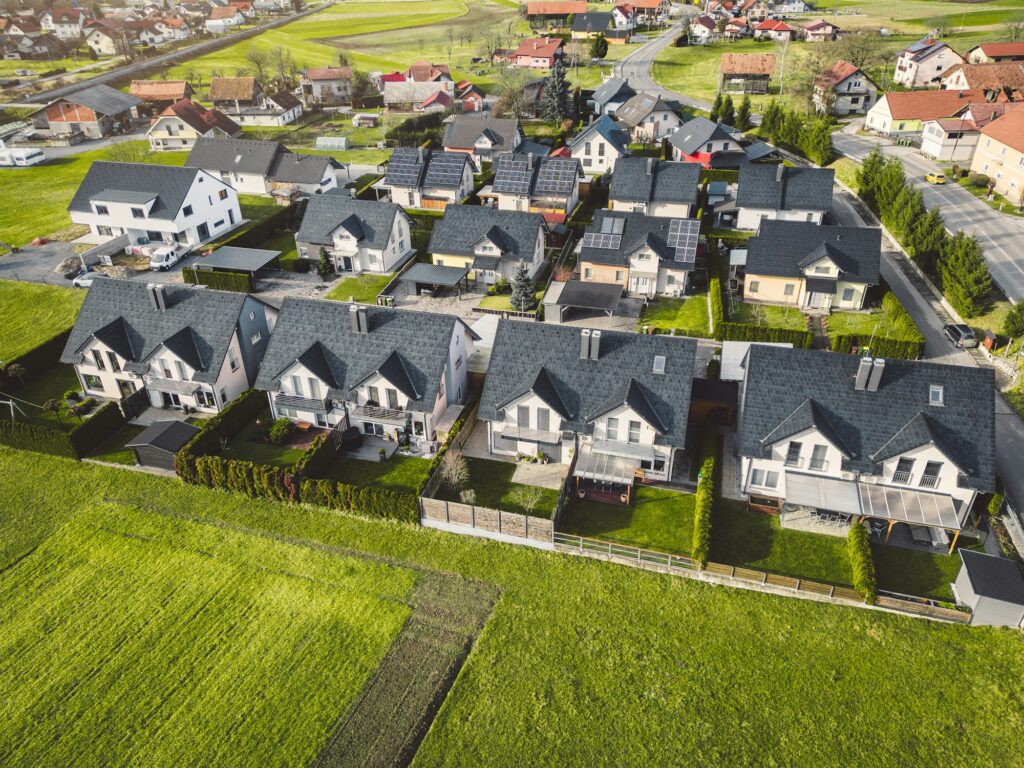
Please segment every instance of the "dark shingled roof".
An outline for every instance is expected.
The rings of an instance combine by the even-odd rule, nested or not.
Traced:
[[[656,112],[665,111],[674,112],[673,106],[659,96],[641,92],[631,98],[616,111],[616,117],[625,124],[631,127],[638,126],[650,115]]]
[[[146,282],[108,279],[92,283],[61,356],[61,362],[75,364],[82,362],[82,347],[94,336],[105,344],[113,340],[130,354],[117,353],[127,358],[126,370],[140,375],[149,371],[149,356],[165,344],[196,370],[193,381],[210,384],[216,383],[246,299],[246,294],[194,288],[180,285],[164,285],[167,309],[159,312],[152,307]]]
[[[605,32],[610,30],[614,30],[614,20],[612,12],[589,12],[575,15],[571,27],[571,32]]]
[[[602,110],[608,102],[615,100],[620,100],[624,102],[636,95],[636,91],[627,83],[620,78],[616,77],[611,77],[594,90],[592,99]]]
[[[461,152],[443,152],[427,149],[408,147],[398,147],[393,150],[384,182],[385,186],[394,186],[406,188],[458,188],[461,182],[466,164],[473,168],[472,160],[469,154]]]
[[[821,259],[828,258],[839,267],[841,280],[874,285],[878,285],[881,254],[881,230],[876,228],[855,228],[819,225],[812,222],[798,222],[775,220],[762,220],[758,234],[748,240],[746,270],[747,274],[784,277],[799,277],[804,275],[804,269]]]
[[[787,421],[798,420],[798,410],[805,426],[825,425],[850,456],[843,461],[843,469],[871,474],[879,471],[880,456],[894,456],[893,446],[908,450],[922,435],[907,439],[907,435],[918,432],[919,414],[924,413],[931,433],[940,436],[941,448],[964,474],[962,485],[987,492],[995,489],[994,374],[992,370],[914,361],[887,359],[878,392],[855,390],[854,382],[860,359],[854,356],[752,344],[744,365],[746,378],[737,443],[740,455],[751,457],[768,457],[771,440],[785,439]],[[944,406],[929,406],[929,386],[940,385],[944,387]]]
[[[577,159],[514,154],[505,154],[498,157],[494,165],[495,175],[492,187],[494,192],[521,195],[569,195],[577,180],[583,178],[582,167]]]
[[[669,138],[669,142],[684,154],[688,155],[698,151],[707,143],[711,141],[736,140],[728,127],[703,117],[698,116],[682,124]]]
[[[964,566],[967,570],[972,589],[980,596],[1024,606],[1024,576],[1018,563],[1010,559],[962,548],[959,551]]]
[[[678,217],[656,217],[636,212],[596,210],[593,223],[585,230],[579,261],[615,265],[627,264],[630,255],[645,245],[650,247],[662,261],[676,265],[681,269],[693,268],[696,245],[696,238],[692,243],[692,248],[686,248],[690,258],[677,260],[674,246],[669,246],[670,232],[674,222],[694,222],[692,226],[696,228],[695,220]],[[611,228],[604,222],[617,219],[622,221],[621,239],[607,243],[610,247],[600,247],[588,244],[588,234],[597,235]]]
[[[677,447],[684,447],[696,351],[696,341],[675,337],[602,331],[599,360],[580,360],[580,329],[573,327],[499,320],[479,410],[480,418],[493,421],[504,418],[500,411],[520,394],[533,390],[556,410],[555,402],[568,414],[562,428],[588,434],[593,431],[588,421],[611,401],[625,402],[628,393],[631,402],[646,410],[637,413],[660,424],[662,443]],[[654,374],[655,356],[665,356],[665,374]]]
[[[253,174],[259,175],[271,180],[285,183],[318,184],[323,178],[328,168],[342,167],[333,158],[323,155],[304,155],[294,153],[278,142],[241,139],[201,137],[197,140],[186,161],[186,167],[200,168],[210,171]]]
[[[737,207],[777,210],[827,211],[831,209],[835,171],[831,169],[815,168],[786,167],[780,164],[763,165],[744,165],[740,171],[736,202]]]
[[[569,145],[570,149],[574,150],[592,138],[592,134],[596,133],[608,142],[619,155],[628,154],[629,134],[615,119],[608,115],[603,115],[583,129],[579,134],[570,141]],[[615,171],[618,173],[618,166]]]
[[[379,250],[387,247],[396,216],[406,216],[400,205],[387,202],[355,200],[343,193],[329,193],[310,197],[299,229],[295,236],[296,241],[326,246],[333,245],[332,234],[336,229],[342,226],[354,236],[357,241],[369,248]]]
[[[126,198],[125,194],[143,193],[151,199],[155,195],[156,199],[150,210],[150,217],[161,219],[173,219],[180,209],[196,177],[201,171],[195,168],[184,168],[150,164],[121,163],[99,161],[92,163],[68,207],[68,211],[92,213],[90,201],[94,199],[114,202],[114,198]],[[215,184],[222,184],[218,179]]]
[[[416,396],[408,405],[408,410],[428,412],[434,408],[444,367],[447,362],[450,342],[457,324],[464,325],[457,317],[443,314],[409,311],[323,300],[286,297],[282,303],[277,323],[255,384],[258,389],[276,391],[283,373],[318,343],[320,349],[317,367],[327,366],[330,370],[327,397],[339,400],[349,399],[351,390],[378,371],[396,386]],[[364,335],[351,328],[350,309],[354,305],[366,311],[370,330]]]
[[[623,405],[627,405],[643,420],[660,434],[664,434],[667,430],[647,396],[643,387],[634,378],[629,378],[610,394],[607,400],[602,403],[596,410],[588,416],[588,420],[595,420]]]
[[[543,215],[535,213],[497,210],[489,207],[477,206],[450,205],[445,210],[443,218],[434,224],[428,248],[430,253],[472,256],[474,247],[485,237],[492,241],[500,251],[500,258],[518,261],[531,261],[534,255],[539,231],[545,227]]]
[[[442,145],[447,149],[473,150],[477,140],[485,134],[492,142],[490,152],[495,153],[512,151],[520,134],[519,123],[516,118],[495,118],[487,116],[463,115],[455,118],[446,130]]]
[[[175,453],[179,450],[200,431],[199,428],[184,421],[171,420],[155,421],[125,445],[130,448],[137,447],[154,447],[170,453]]]
[[[610,200],[629,201],[641,201],[651,203],[682,203],[693,204],[697,202],[701,168],[698,164],[671,162],[641,157],[619,159],[616,163],[609,194]]]

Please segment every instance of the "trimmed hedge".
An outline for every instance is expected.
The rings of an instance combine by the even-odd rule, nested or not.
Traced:
[[[695,500],[695,506],[693,523],[694,527],[692,541],[692,556],[700,569],[706,567],[709,559],[711,542],[712,511],[715,493],[714,488],[714,475],[716,467],[716,460],[713,452],[703,460]]]
[[[722,295],[722,284],[719,277],[717,275],[710,277],[709,286],[709,293],[711,310],[712,338],[721,340],[724,332],[725,320],[724,305]]]
[[[853,524],[848,535],[849,555],[852,567],[854,586],[869,605],[873,605],[877,598],[877,585],[875,569],[867,528],[862,524]]]
[[[995,518],[1001,515],[1004,499],[1002,494],[997,493],[992,496],[987,505],[986,511],[990,518]]]
[[[97,410],[93,416],[80,424],[70,431],[69,436],[70,442],[78,457],[86,456],[91,453],[108,439],[126,423],[119,406],[114,402],[108,402]]]
[[[732,183],[737,182],[739,178],[739,171],[728,169],[703,169],[700,173],[700,182],[703,183],[715,181],[724,181]]]
[[[414,523],[419,521],[419,502],[417,494],[397,491],[371,486],[357,486],[326,479],[307,478],[301,481],[301,498],[303,502],[368,516]]]
[[[301,222],[307,203],[306,199],[300,199],[291,205],[282,207],[279,211],[264,219],[243,227],[239,230],[227,233],[224,237],[203,246],[204,251],[208,249],[213,250],[228,245],[239,247],[259,248],[268,240],[284,230],[295,230]]]
[[[194,484],[198,483],[196,463],[199,458],[220,452],[220,437],[229,438],[239,431],[266,406],[265,396],[260,390],[250,389],[241,394],[218,414],[204,421],[202,428],[178,453],[175,458],[175,469],[177,474],[183,481]]]
[[[888,292],[883,296],[882,305],[883,313],[898,332],[898,336],[885,337],[855,334],[839,334],[831,336],[831,347],[833,352],[850,353],[855,345],[859,348],[870,344],[872,356],[912,360],[918,359],[924,352],[924,339],[912,318],[906,311],[892,292]]]
[[[215,455],[199,456],[195,461],[196,484],[243,493],[254,498],[265,498],[281,501],[299,501],[297,477],[281,467],[266,465],[240,460],[229,460]]]
[[[748,324],[729,322],[724,322],[722,326],[723,330],[721,338],[725,340],[744,341],[754,341],[784,343],[789,343],[798,348],[810,348],[813,336],[810,331],[793,330],[759,326]]]
[[[25,370],[24,378],[27,380],[43,373],[58,363],[61,354],[72,329],[69,328],[42,342],[13,359],[4,361],[4,366],[0,368],[0,384],[6,387],[21,387],[21,382],[17,377],[4,375],[4,368],[17,364],[21,365]]]
[[[245,293],[253,292],[254,288],[253,280],[249,274],[240,272],[203,270],[187,267],[182,269],[182,276],[185,283],[203,285],[213,289]]]
[[[39,424],[16,421],[5,418],[0,419],[0,443],[16,448],[72,458],[80,458],[89,454],[105,441],[125,423],[118,404],[109,401],[90,418],[67,431]]]
[[[294,466],[294,471],[301,476],[322,474],[332,462],[338,453],[329,439],[329,433],[324,432],[316,436],[313,441]]]

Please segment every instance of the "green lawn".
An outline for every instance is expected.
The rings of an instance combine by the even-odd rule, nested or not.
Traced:
[[[872,544],[872,551],[875,564],[878,587],[893,592],[948,601],[953,600],[950,584],[956,580],[962,564],[960,556],[955,552],[950,555],[917,551],[881,544]],[[980,546],[972,542],[967,548],[980,550]]]
[[[85,291],[35,283],[0,280],[0,317],[4,318],[0,326],[0,361],[8,362],[72,326],[85,297]]]
[[[129,442],[143,431],[145,427],[133,424],[126,423],[88,457],[100,461],[132,466],[136,465],[136,457],[133,449],[125,447],[125,443]]]
[[[293,270],[295,264],[299,259],[297,248],[295,243],[294,236],[291,232],[285,232],[275,237],[267,240],[259,246],[264,249],[281,251],[280,262],[281,268],[285,270]]]
[[[364,273],[358,276],[345,278],[327,293],[324,298],[337,301],[347,302],[351,299],[358,303],[375,304],[377,295],[385,288],[392,278],[393,274]]]
[[[641,326],[651,326],[660,331],[682,330],[692,336],[709,336],[708,300],[707,292],[698,294],[681,299],[660,297],[648,303],[641,313],[638,323]]]
[[[843,157],[837,159],[825,167],[832,168],[835,172],[835,177],[856,193],[859,188],[856,177],[861,163],[849,158]]]
[[[511,301],[511,293],[484,296],[476,306],[483,308],[509,311],[514,311]],[[530,311],[538,306],[543,299],[544,291],[540,290],[535,293],[534,299],[536,303],[534,307]]]
[[[182,765],[198,760],[224,766],[267,764],[309,764],[381,661],[411,611],[405,602],[416,576],[408,570],[115,504],[94,501],[0,578],[0,656],[7,662],[0,680],[4,709],[0,738],[8,765]]]
[[[428,475],[431,462],[427,459],[413,456],[406,456],[398,452],[385,461],[369,461],[339,456],[323,476],[348,484],[366,486],[380,486],[400,491],[416,493]]]
[[[756,304],[745,302],[734,302],[728,318],[729,322],[753,324],[768,327],[807,331],[807,319],[800,310],[796,308],[763,304]]]
[[[1007,390],[1002,393],[1010,406],[1024,419],[1024,383],[1015,388]]]
[[[894,322],[891,317],[881,310],[868,312],[833,312],[828,317],[828,330],[829,334],[875,335],[880,337],[891,338],[901,338],[904,334],[904,329]]]
[[[251,440],[258,428],[255,418],[252,422],[232,437],[227,447],[221,454],[224,458],[254,462],[288,468],[292,467],[306,450],[302,448],[294,448],[286,445],[280,446],[265,442],[260,442]],[[269,412],[262,412],[262,418],[269,419]]]
[[[968,177],[961,177],[955,181],[962,187],[991,208],[1000,212],[1006,215],[1019,216],[1024,216],[1024,211],[1021,210],[1020,206],[1007,200],[1001,195],[993,191],[993,199],[989,200],[987,186],[977,187],[968,183]],[[947,180],[952,178],[952,173],[950,168],[945,168]]]
[[[25,413],[18,413],[17,419],[55,428],[70,429],[80,423],[80,419],[68,411],[64,395],[69,390],[81,391],[81,385],[72,365],[56,364],[41,375],[33,378],[26,379],[24,387],[12,393],[19,399],[19,404]],[[51,399],[59,402],[61,406],[59,413],[42,411],[41,406]],[[10,418],[10,410],[4,407],[0,412],[0,418]]]
[[[309,506],[296,507],[181,484],[169,479],[0,448],[4,493],[0,498],[0,569],[35,549],[2,582],[17,598],[1,600],[3,637],[40,616],[48,623],[34,635],[44,667],[23,656],[0,672],[0,695],[5,703],[0,742],[10,764],[181,764],[199,762],[309,764],[322,739],[313,726],[336,719],[351,693],[331,687],[353,679],[350,665],[381,645],[361,634],[393,616],[388,597],[400,598],[405,569],[437,569],[497,586],[502,595],[415,756],[421,766],[616,765],[1015,765],[1024,763],[1019,685],[1024,673],[1024,646],[1015,632],[935,623],[907,617],[729,589],[610,564],[397,524],[367,520]],[[140,537],[91,534],[80,551],[100,558],[111,538],[134,551],[148,551],[168,537],[188,536],[167,582],[135,560],[126,561],[123,573],[99,572],[84,595],[38,603],[43,611],[18,609],[37,596],[21,568],[54,551],[45,541],[81,507],[100,508],[104,497],[173,517],[172,530],[156,537],[151,526],[129,528]],[[210,569],[219,566],[225,597],[245,588],[254,612],[219,645],[228,687],[210,678],[207,664],[174,666],[174,684],[164,683],[166,667],[133,664],[137,624],[124,618],[137,601],[163,643],[197,631],[189,621],[164,622],[164,612],[186,603],[202,625]],[[239,538],[234,555],[220,542],[240,529],[381,558],[387,562],[368,572],[362,562],[345,562],[359,588],[346,591],[342,620],[330,634],[343,658],[308,658],[318,632],[301,641],[308,623],[338,614],[310,596],[336,582],[306,564],[318,551],[285,545],[292,557],[271,557]],[[287,573],[306,578],[288,620],[272,625],[260,589],[271,578],[292,582]],[[124,717],[125,703],[107,665],[165,706],[143,722]],[[153,729],[192,712],[198,721],[190,753],[177,753],[178,730],[153,735]],[[125,628],[125,656],[95,659],[108,646],[81,644],[111,626]],[[259,653],[235,640],[238,628],[251,626],[253,634],[279,628],[282,641]],[[70,655],[79,647],[97,680],[115,685],[109,699],[91,675],[79,675],[79,687],[59,684],[81,671]],[[25,754],[34,745],[76,742],[82,750],[75,756]],[[354,624],[346,620],[367,592],[385,596]],[[212,733],[226,707],[242,727]],[[276,708],[271,721],[244,719],[265,702]],[[152,607],[153,584],[166,584],[167,608]],[[55,561],[51,584],[61,585],[72,560]],[[80,719],[110,711],[109,723],[79,729]],[[26,722],[20,706],[27,694],[36,698],[36,716]],[[115,515],[104,511],[103,525],[114,531],[125,530]],[[217,745],[217,755],[195,753],[195,744]],[[293,662],[284,672],[279,665],[282,644]],[[112,598],[93,611],[95,596]],[[954,664],[956,659],[979,659],[984,663]],[[239,616],[229,603],[225,621]],[[246,705],[235,706],[235,686]]]
[[[643,548],[689,555],[691,550],[695,496],[664,489],[642,486],[636,489],[632,507],[573,499],[563,511],[559,523],[559,530],[586,537],[607,540]]]
[[[476,497],[476,505],[489,508],[546,518],[553,517],[559,494],[557,490],[515,483],[512,479],[517,465],[513,463],[466,457],[470,476],[466,488],[474,490]],[[540,491],[540,498],[533,510],[529,511],[520,503],[519,494],[532,491],[535,487]],[[454,501],[460,501],[459,495],[443,484],[438,492],[438,498]]]
[[[751,568],[789,576],[808,579],[844,586],[852,586],[852,574],[848,557],[848,545],[845,537],[836,537],[782,528],[777,517],[748,509],[745,503],[718,499],[713,513],[711,560],[720,563]]]

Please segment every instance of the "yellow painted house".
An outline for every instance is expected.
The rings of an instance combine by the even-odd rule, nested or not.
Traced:
[[[543,267],[547,228],[543,216],[537,213],[500,210],[483,206],[454,205],[446,208],[443,218],[436,222],[430,239],[429,250],[433,264],[440,266],[459,267],[469,269],[468,279],[492,285],[500,278],[512,279],[521,263],[525,263],[530,277],[534,279]]]

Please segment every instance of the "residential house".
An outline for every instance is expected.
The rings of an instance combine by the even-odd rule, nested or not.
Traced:
[[[630,3],[638,20],[643,19],[645,23],[653,23],[662,18],[667,18],[671,9],[671,4],[670,0],[634,0]]]
[[[243,125],[271,127],[279,127],[291,124],[301,117],[304,110],[302,102],[292,93],[287,90],[281,90],[276,93],[264,96],[257,105],[250,105],[228,106],[223,109],[230,117]]]
[[[941,74],[940,88],[947,90],[975,90],[998,91],[1009,93],[1017,92],[1024,94],[1024,62],[995,62],[997,63],[974,64],[958,63]]]
[[[143,104],[139,110],[140,114],[155,115],[162,113],[165,109],[175,103],[192,97],[193,93],[192,86],[185,80],[132,80],[129,90],[129,94],[141,100]]]
[[[391,199],[406,208],[420,208],[434,210],[444,210],[450,203],[459,203],[471,194],[474,188],[474,166],[471,156],[462,152],[446,152],[422,148],[398,147],[393,150],[382,186],[390,191]]]
[[[960,531],[969,526],[969,518],[976,496],[995,490],[994,372],[988,369],[892,359],[878,359],[753,344],[744,363],[744,380],[740,383],[737,440],[741,488],[752,507],[784,515],[807,520],[820,513],[846,517],[853,524],[869,517],[880,542],[888,541],[895,525],[911,527],[902,534],[953,549]]]
[[[336,174],[341,165],[330,156],[296,154],[278,142],[227,138],[198,138],[185,163],[186,167],[202,169],[243,194],[269,195],[296,191],[306,195],[321,194],[337,187]]]
[[[744,18],[738,18],[727,21],[722,33],[722,37],[727,40],[733,41],[749,37],[752,33],[749,25]]]
[[[768,92],[771,77],[774,73],[776,61],[773,54],[724,53],[721,58],[720,70],[721,74],[720,90],[727,93],[740,93],[763,94]]]
[[[242,128],[216,109],[207,109],[200,104],[189,99],[183,99],[165,108],[154,120],[147,134],[153,151],[172,151],[190,148],[201,138],[237,138],[242,133]]]
[[[940,91],[894,92],[883,94],[866,114],[865,127],[869,130],[884,136],[910,138],[920,134],[925,121],[954,116],[972,103],[985,101],[985,93],[978,91]]]
[[[63,42],[50,32],[31,36],[0,34],[0,53],[3,59],[10,60],[28,60],[51,61],[63,58],[68,55],[68,43]]]
[[[526,10],[527,19],[535,26],[547,25],[558,26],[564,26],[570,17],[580,14],[586,14],[588,9],[586,0],[563,0],[551,2],[528,2]]]
[[[616,30],[621,31],[630,31],[634,29],[636,24],[635,12],[633,6],[628,4],[620,4],[613,7],[611,12]]]
[[[80,8],[65,7],[42,11],[39,17],[40,28],[53,34],[59,39],[65,41],[78,41],[84,37],[84,26],[91,17],[90,11]]]
[[[697,163],[709,169],[718,154],[740,152],[742,148],[734,132],[727,126],[699,116],[686,122],[668,138],[672,149],[672,159],[686,163]]]
[[[158,165],[97,161],[92,164],[79,186],[68,208],[72,223],[88,226],[94,236],[111,239],[126,235],[125,245],[180,244],[194,247],[226,233],[243,222],[237,192],[226,184],[200,169]]]
[[[248,20],[255,18],[256,14],[252,2],[244,1],[234,1],[228,3],[228,7],[237,9]]]
[[[459,318],[445,314],[408,311],[333,301],[288,297],[283,300],[277,324],[254,386],[267,392],[272,416],[341,432],[353,426],[364,436],[407,440],[420,451],[437,438],[437,428],[450,407],[464,403],[469,394],[466,363],[479,337]]]
[[[757,165],[752,163],[740,169],[736,198],[736,206],[738,213],[736,226],[741,229],[756,230],[765,219],[821,224],[824,214],[831,209],[835,170],[826,168],[788,167],[782,164]]]
[[[656,143],[670,136],[680,125],[682,121],[674,107],[659,96],[639,92],[616,111],[615,116],[622,124],[630,129],[632,141],[636,143]]]
[[[325,249],[337,272],[356,275],[366,272],[385,274],[393,272],[416,256],[411,237],[411,220],[401,207],[394,203],[353,199],[346,190],[336,190],[330,193],[313,197],[308,201],[300,227],[295,236],[299,256],[315,263],[319,258],[321,248]]]
[[[700,166],[694,164],[665,161],[647,157],[634,157],[619,160],[611,183],[609,195],[609,208],[614,211],[630,211],[642,213],[654,217],[683,218],[695,218],[699,204],[700,178]]]
[[[543,217],[536,213],[500,210],[484,206],[453,205],[445,208],[444,217],[434,224],[428,248],[435,265],[467,268],[471,270],[468,278],[488,285],[493,284],[501,277],[512,280],[520,264],[525,264],[531,278],[536,278],[543,269],[547,227]]]
[[[756,25],[753,34],[755,39],[762,40],[790,41],[794,39],[796,33],[795,29],[779,19],[768,19]]]
[[[588,40],[601,35],[611,44],[623,44],[629,42],[630,30],[617,27],[615,16],[613,12],[592,12],[575,15],[571,27],[571,37],[575,40]]]
[[[1024,61],[1024,41],[1018,42],[1006,42],[984,43],[967,50],[966,61],[971,64],[979,64],[1020,61]]]
[[[142,47],[161,46],[165,41],[160,22],[154,19],[141,19],[139,20],[127,20],[123,22],[123,27],[132,45]]]
[[[67,96],[60,98],[33,112],[30,116],[36,129],[47,130],[52,136],[63,136],[80,132],[88,138],[101,138],[130,131],[138,107],[143,103],[138,98],[101,84],[86,87]]]
[[[637,212],[598,210],[591,225],[585,231],[578,259],[580,275],[583,281],[620,285],[629,295],[650,298],[660,295],[679,297],[685,294],[690,274],[696,267],[700,222],[694,219],[658,217]]]
[[[579,201],[579,184],[584,175],[580,162],[574,158],[552,157],[540,157],[533,155],[511,154],[500,156],[494,166],[495,176],[492,186],[499,210],[525,211],[541,213],[547,222],[557,224],[563,222]]]
[[[777,16],[787,17],[794,15],[807,13],[813,9],[803,0],[781,0],[781,2],[773,2],[772,7],[772,12]]]
[[[44,31],[40,24],[34,18],[23,16],[19,16],[11,18],[7,26],[6,33],[13,36],[35,37],[41,35]]]
[[[518,68],[537,69],[551,69],[562,56],[564,51],[564,41],[560,38],[525,38],[520,43],[517,49],[508,54],[509,63]]]
[[[240,112],[243,107],[253,108],[261,106],[263,102],[263,90],[257,82],[255,77],[213,77],[210,82],[208,97],[215,107],[227,114]]]
[[[1024,204],[1024,108],[1014,108],[995,120],[991,121],[980,130],[981,135],[971,165],[972,172],[986,174],[994,184],[993,190],[1017,206]]]
[[[881,254],[881,229],[826,226],[791,220],[766,220],[761,223],[757,236],[748,239],[744,283],[744,299],[749,302],[769,303],[822,311],[863,309],[868,289],[879,284],[879,274]]]
[[[85,41],[88,47],[99,57],[107,57],[130,52],[135,42],[123,25],[113,20],[106,19],[89,22],[85,28]]]
[[[184,18],[172,16],[164,16],[156,21],[157,28],[163,37],[165,41],[184,40],[189,40],[192,36],[191,26]]]
[[[629,154],[629,133],[609,115],[602,115],[569,141],[567,146],[571,157],[580,161],[585,174],[606,173],[613,172],[618,161]]]
[[[816,77],[814,83],[813,100],[815,108],[819,113],[840,116],[852,114],[864,114],[877,100],[879,87],[860,69],[846,60],[838,60],[830,70]]]
[[[747,18],[751,23],[756,24],[764,21],[768,19],[772,12],[772,6],[764,0],[742,0],[738,7],[739,14]]]
[[[818,20],[804,26],[803,31],[806,42],[826,42],[838,40],[842,31],[835,25],[822,19]]]
[[[449,80],[440,80],[421,82],[403,81],[385,81],[383,88],[383,101],[385,106],[391,109],[406,110],[417,110],[422,108],[425,102],[434,98],[436,93],[443,93],[450,99],[454,99],[455,91],[453,82]]]
[[[636,95],[636,91],[623,80],[613,76],[602,83],[599,87],[595,89],[588,104],[595,115],[613,115],[619,108]]]
[[[449,67],[445,64],[433,64],[424,60],[420,60],[411,65],[403,74],[407,82],[428,82],[453,81]]]
[[[1001,116],[1010,108],[1016,108],[1014,104],[1003,102],[995,103],[984,101],[966,106],[956,116],[948,118],[940,118],[923,122],[921,136],[921,153],[936,160],[947,162],[971,162],[980,138],[980,129]]]
[[[452,106],[454,102],[453,98],[444,91],[435,91],[417,106],[415,111],[420,112],[444,112],[449,110]]]
[[[231,6],[221,7],[219,6],[212,9],[205,21],[205,28],[207,33],[214,34],[226,33],[235,29],[246,23],[245,15],[237,8]]]
[[[942,74],[955,64],[964,63],[959,54],[942,41],[926,37],[902,50],[897,57],[893,79],[894,84],[910,88],[936,87],[939,83]]]
[[[514,152],[523,140],[524,136],[517,118],[496,118],[488,116],[464,115],[456,117],[448,126],[443,137],[443,148],[449,152],[462,152],[470,155],[478,168],[485,162],[493,162],[496,157],[505,153]]]
[[[477,417],[487,423],[488,451],[496,456],[545,455],[555,462],[573,464],[573,490],[578,496],[630,504],[636,484],[669,480],[685,455],[691,388],[695,373],[696,341],[664,335],[645,335],[575,328],[567,326],[499,320]]]
[[[478,113],[484,111],[486,104],[486,95],[480,87],[466,81],[466,85],[460,88],[460,83],[456,85],[457,100],[462,106],[463,112],[468,113]]]
[[[144,390],[149,407],[190,410],[215,414],[254,384],[270,338],[277,312],[248,294],[196,288],[182,285],[155,285],[146,281],[106,279],[93,282],[61,354],[61,362],[73,365],[83,389],[88,396],[117,401],[129,399]]]
[[[689,26],[689,38],[691,43],[701,44],[705,44],[713,42],[717,39],[718,35],[717,25],[715,19],[707,15],[702,15],[694,17]]]
[[[352,69],[348,67],[323,67],[304,69],[300,79],[300,89],[301,95],[306,105],[337,106],[351,103],[352,91]]]

